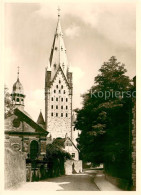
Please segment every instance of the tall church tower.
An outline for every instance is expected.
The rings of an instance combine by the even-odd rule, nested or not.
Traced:
[[[46,130],[51,134],[52,138],[56,138],[58,137],[65,138],[66,134],[69,138],[72,138],[72,94],[73,90],[72,79],[72,74],[69,70],[69,65],[67,57],[66,50],[63,38],[63,35],[60,22],[60,14],[58,11],[58,20],[56,29],[50,55],[49,62],[45,72],[45,116]]]

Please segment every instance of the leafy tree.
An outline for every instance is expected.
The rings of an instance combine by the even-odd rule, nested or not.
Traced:
[[[75,124],[76,128],[82,131],[78,140],[78,146],[81,152],[81,155],[84,161],[89,162],[96,164],[105,163],[105,165],[112,164],[118,168],[118,166],[123,167],[120,162],[122,157],[123,166],[129,162],[129,127],[129,122],[131,106],[131,87],[132,89],[131,81],[128,76],[125,75],[126,72],[125,65],[118,62],[116,58],[113,56],[108,60],[110,61],[104,63],[100,69],[98,74],[95,78],[95,83],[87,93],[83,95],[83,105],[82,109],[76,109],[77,115],[77,119]],[[111,172],[114,174],[114,171]],[[126,171],[129,172],[129,170]]]
[[[4,111],[5,117],[6,117],[13,113],[14,107],[12,103],[12,101],[10,93],[9,94],[8,89],[5,85],[4,90]]]
[[[71,159],[71,158],[70,154],[66,152],[63,148],[64,148],[64,139],[60,138],[56,138],[53,142],[52,144],[48,144],[46,147],[46,158],[48,166],[48,177],[55,177],[61,175],[63,175],[65,172],[64,168],[64,164],[65,160],[70,159]]]

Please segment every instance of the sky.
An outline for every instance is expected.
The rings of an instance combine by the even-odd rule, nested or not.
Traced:
[[[127,69],[127,75],[132,79],[136,74],[136,9],[134,1],[111,2],[107,0],[102,2],[88,1],[82,1],[84,3],[74,2],[59,3],[61,10],[61,25],[63,30],[65,45],[67,50],[67,54],[73,74],[73,108],[82,108],[82,101],[81,94],[85,93],[94,83],[94,77],[98,75],[98,71],[104,62],[109,60],[111,56],[116,56],[117,60],[125,64],[125,68]],[[48,61],[52,45],[57,22],[57,14],[58,3],[49,3],[6,3],[5,6],[4,33],[5,37],[4,42],[5,55],[4,60],[5,74],[4,81],[11,94],[13,85],[17,79],[17,67],[20,66],[20,80],[24,88],[24,92],[26,96],[25,101],[25,109],[36,122],[41,108],[43,115],[44,115],[45,106],[44,95],[45,69],[48,64]]]

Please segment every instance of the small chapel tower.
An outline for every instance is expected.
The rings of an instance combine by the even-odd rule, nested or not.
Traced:
[[[64,43],[62,30],[60,20],[60,9],[58,9],[58,20],[56,29],[49,59],[48,65],[45,72],[45,116],[46,130],[51,134],[52,138],[56,138],[58,137],[65,138],[65,137],[67,133],[68,137],[72,138],[72,93],[73,89],[72,80],[72,74],[69,70],[69,63],[67,57],[65,45]]]
[[[13,86],[13,90],[11,95],[12,99],[12,102],[15,107],[15,108],[19,108],[24,109],[24,97],[25,99],[24,91],[23,87],[19,79],[19,66],[18,68],[17,77],[17,81],[15,82]]]

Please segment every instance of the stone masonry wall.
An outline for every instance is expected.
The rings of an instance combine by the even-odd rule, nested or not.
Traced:
[[[51,85],[50,91],[46,100],[48,102],[46,103],[47,109],[47,131],[51,134],[53,138],[60,137],[64,138],[66,134],[66,132],[68,136],[71,137],[71,123],[72,107],[71,109],[72,103],[72,97],[70,93],[70,90],[63,76],[62,75],[61,71],[60,71],[53,82],[52,87]]]
[[[25,155],[20,151],[14,151],[10,148],[5,148],[5,165],[4,169],[5,179],[4,178],[5,184],[5,189],[6,189],[18,186],[19,185],[22,183],[26,182],[26,166]]]

